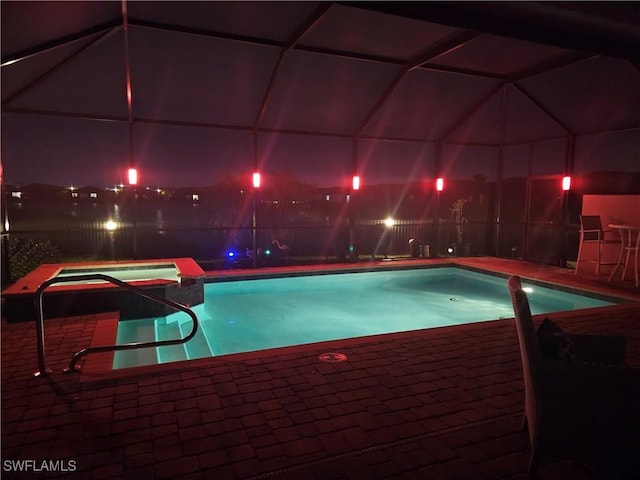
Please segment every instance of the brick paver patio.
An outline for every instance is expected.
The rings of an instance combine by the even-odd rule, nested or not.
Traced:
[[[31,375],[37,368],[34,324],[2,322],[2,478],[127,479],[413,479],[525,479],[529,452],[527,434],[520,431],[523,403],[522,373],[513,320],[507,320],[342,341],[165,365],[105,380],[78,373],[61,373],[73,353],[90,344],[99,315],[46,320],[48,365],[55,373],[43,379]],[[623,335],[627,338],[628,364],[640,368],[640,303],[636,301],[601,310],[554,315],[560,325],[573,332]],[[545,457],[537,475],[541,479],[580,479],[592,477],[576,465]],[[552,278],[562,274],[558,270],[515,262],[503,267],[525,275]],[[20,460],[33,460],[42,471],[43,461],[55,462],[56,472],[15,472]],[[348,357],[343,363],[320,362],[320,354],[339,351]],[[602,289],[617,289],[640,301],[640,293],[627,285],[603,284]],[[595,290],[602,282],[566,276],[566,280]]]

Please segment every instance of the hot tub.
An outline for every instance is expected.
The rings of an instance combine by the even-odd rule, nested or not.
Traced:
[[[104,274],[129,283],[155,295],[189,306],[203,303],[204,272],[192,258],[176,258],[151,260],[57,264],[44,264],[3,291],[4,304],[4,314],[9,321],[36,320],[35,294],[39,286],[46,280],[86,274]],[[44,293],[43,311],[45,318],[87,314],[108,311],[119,311],[121,319],[136,318],[173,313],[173,309],[105,281],[98,280],[65,282],[51,285]]]

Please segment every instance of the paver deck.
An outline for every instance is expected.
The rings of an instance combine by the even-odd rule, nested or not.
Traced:
[[[127,479],[344,479],[527,479],[528,437],[519,429],[523,412],[523,382],[518,346],[512,319],[311,345],[164,365],[107,379],[62,373],[72,354],[90,344],[99,315],[46,320],[48,365],[55,373],[45,378],[32,377],[37,365],[34,324],[2,322],[2,478]],[[623,335],[627,338],[627,363],[640,368],[640,291],[628,282],[609,283],[589,277],[574,277],[570,270],[512,261],[480,258],[464,260],[469,264],[626,296],[631,302],[613,307],[553,315],[560,325],[571,332]],[[538,479],[591,479],[585,471],[568,462],[544,457]],[[57,472],[15,472],[20,460],[32,460],[38,468],[54,465]],[[339,351],[348,357],[343,363],[320,362],[320,354]]]

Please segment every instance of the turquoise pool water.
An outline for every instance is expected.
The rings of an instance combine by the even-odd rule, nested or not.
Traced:
[[[252,351],[331,340],[470,323],[514,317],[505,278],[452,267],[438,268],[350,273],[235,281],[205,284],[205,302],[193,308],[202,326],[195,337],[185,345],[116,352],[113,367],[120,368]],[[181,311],[166,317],[119,321],[117,343],[175,338],[186,335],[191,330],[191,319]],[[613,302],[525,283],[523,287],[531,289],[528,293],[532,312],[538,314],[612,305]]]
[[[134,266],[112,266],[77,268],[70,268],[62,269],[56,276],[56,278],[85,274],[104,274],[126,282],[162,279],[164,280],[179,281],[179,279],[175,265],[171,264],[159,264],[146,266],[142,265]],[[78,281],[66,282],[66,285],[87,284],[99,284],[108,282],[101,280]]]

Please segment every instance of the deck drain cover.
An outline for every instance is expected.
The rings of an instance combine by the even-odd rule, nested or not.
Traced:
[[[324,361],[322,362],[335,363],[342,362],[347,360],[347,356],[346,355],[342,353],[337,353],[331,352],[329,353],[324,353],[319,356],[319,360]]]

